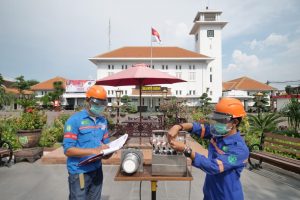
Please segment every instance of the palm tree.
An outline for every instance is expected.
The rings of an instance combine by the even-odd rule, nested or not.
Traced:
[[[288,104],[283,108],[281,112],[282,112],[284,116],[288,117],[288,121],[289,125],[293,128],[294,132],[297,133],[297,130],[300,126],[300,103],[298,99],[296,98],[292,98]]]
[[[255,116],[257,115],[249,115],[250,130],[253,131],[257,131],[263,134],[265,132],[272,131],[276,129],[278,123],[285,121],[282,119],[280,119],[281,115],[277,113],[262,113],[262,114]]]

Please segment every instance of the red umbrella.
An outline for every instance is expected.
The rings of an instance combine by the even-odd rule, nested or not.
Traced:
[[[141,86],[145,85],[160,84],[171,84],[179,82],[186,82],[186,81],[170,75],[161,71],[149,68],[146,64],[137,64],[127,69],[106,77],[97,81],[96,80],[96,85],[120,86],[137,85],[139,85],[139,93],[140,109],[141,107]],[[140,123],[141,121],[141,108],[140,110]]]

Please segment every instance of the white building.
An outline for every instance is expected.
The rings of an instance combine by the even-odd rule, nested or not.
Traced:
[[[244,76],[239,78],[228,81],[223,83],[223,96],[226,97],[231,97],[239,99],[244,105],[247,112],[254,105],[254,101],[253,100],[256,94],[262,92],[266,93],[266,98],[268,98],[269,103],[269,107],[271,102],[270,97],[272,93],[272,92],[277,90],[277,89],[266,84],[257,81],[248,77]]]
[[[195,36],[195,52],[178,47],[153,47],[152,52],[152,68],[162,71],[187,81],[188,82],[165,85],[160,86],[168,88],[168,96],[174,96],[185,100],[189,106],[195,106],[199,105],[199,97],[206,92],[215,104],[222,95],[222,40],[221,35],[222,29],[227,23],[220,20],[221,11],[207,11],[202,12],[198,12],[194,21],[190,34]],[[151,58],[151,47],[124,47],[88,59],[97,66],[97,80],[118,72],[138,63],[147,63],[150,68]],[[162,89],[159,90],[142,92],[142,105],[151,108],[159,106],[162,96]],[[108,92],[109,102],[115,102],[115,92],[118,88],[123,91],[123,95],[127,95],[132,97],[133,101],[138,101],[138,90],[133,86],[115,87],[105,86]]]

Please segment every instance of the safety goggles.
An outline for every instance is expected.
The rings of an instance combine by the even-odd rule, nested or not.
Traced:
[[[213,112],[209,117],[210,124],[214,124],[219,123],[226,124],[232,121],[232,115],[224,113],[217,112]]]
[[[100,99],[94,98],[90,98],[90,102],[93,104],[97,105],[98,106],[107,106],[108,102],[107,104],[107,100]]]

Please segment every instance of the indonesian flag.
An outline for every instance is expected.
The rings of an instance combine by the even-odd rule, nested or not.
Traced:
[[[151,28],[152,30],[152,42],[159,42],[160,44],[161,41],[160,36],[158,32],[158,31],[153,28]]]

